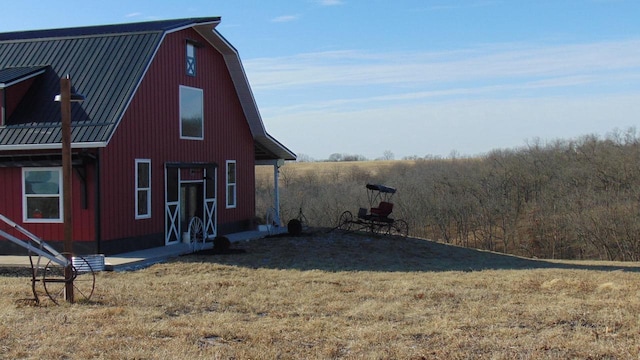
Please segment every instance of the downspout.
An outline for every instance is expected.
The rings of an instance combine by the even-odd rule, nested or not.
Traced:
[[[95,186],[95,228],[96,250],[96,254],[102,254],[101,233],[101,195],[100,186],[101,182],[100,161],[102,150],[103,149],[99,148],[96,154],[95,165],[95,179],[96,177]]]

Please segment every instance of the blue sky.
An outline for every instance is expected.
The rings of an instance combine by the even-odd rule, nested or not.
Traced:
[[[218,31],[238,49],[267,130],[296,153],[320,160],[334,153],[358,154],[374,160],[390,150],[397,159],[407,156],[475,156],[497,149],[513,148],[594,134],[604,137],[614,131],[636,128],[640,109],[640,0],[311,0],[201,0],[179,1],[145,0],[76,1],[68,0],[0,0],[3,16],[0,32],[204,16],[222,16]]]

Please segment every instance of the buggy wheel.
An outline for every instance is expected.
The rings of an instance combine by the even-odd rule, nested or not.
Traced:
[[[398,235],[403,237],[407,237],[408,235],[408,223],[405,221],[401,219],[397,220],[396,220],[391,224],[390,225],[390,234],[393,235]]]
[[[205,242],[206,238],[204,235],[204,225],[202,220],[199,217],[195,216],[190,220],[188,227],[190,244],[193,252],[195,252],[203,249]]]
[[[338,223],[337,228],[346,231],[352,230],[351,229],[353,221],[353,216],[351,212],[349,211],[345,211],[340,215]]]
[[[65,299],[65,289],[67,283],[73,283],[73,288],[74,300],[84,302],[89,301],[95,288],[95,274],[89,262],[81,256],[74,256],[75,266],[73,262],[66,266],[62,266],[57,263],[50,260],[45,267],[42,281],[44,286],[45,292],[50,299],[56,304]],[[67,253],[62,253],[66,258],[70,258]]]

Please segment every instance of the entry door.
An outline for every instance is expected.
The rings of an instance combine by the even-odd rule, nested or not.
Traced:
[[[203,166],[199,164],[181,164],[177,166],[165,166],[165,244],[170,245],[180,241],[182,232],[187,230],[188,223],[183,226],[183,222],[187,216],[195,214],[203,219],[204,227],[204,233],[207,238],[212,239],[217,235],[217,202],[216,198],[217,178],[217,166],[214,164]],[[186,180],[181,179],[181,169],[201,169],[204,179],[200,181]]]

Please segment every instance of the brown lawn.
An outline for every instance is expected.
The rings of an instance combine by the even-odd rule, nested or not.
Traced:
[[[29,278],[13,270],[0,270],[0,358],[11,359],[336,359],[637,359],[640,354],[640,268],[637,263],[563,263],[532,260],[449,246],[419,239],[404,239],[370,235],[317,231],[298,237],[277,237],[233,245],[244,252],[226,255],[203,254],[186,256],[136,271],[98,273],[95,296],[87,303],[55,305],[42,301],[39,307],[24,299],[31,297]]]

